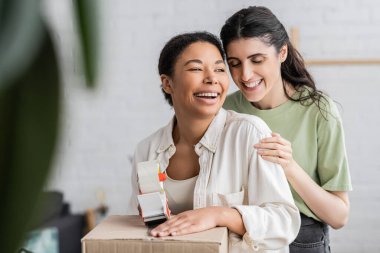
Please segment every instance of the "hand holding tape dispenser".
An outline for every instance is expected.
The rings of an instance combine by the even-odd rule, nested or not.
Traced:
[[[137,165],[138,182],[140,194],[137,196],[141,211],[141,215],[145,224],[148,226],[152,226],[157,225],[164,222],[170,218],[170,208],[169,210],[166,194],[164,190],[163,183],[166,179],[166,174],[161,172],[159,164],[157,160],[141,162],[140,161]]]

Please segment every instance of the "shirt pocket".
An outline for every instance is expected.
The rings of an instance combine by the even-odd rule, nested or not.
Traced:
[[[242,205],[244,202],[245,196],[245,192],[244,188],[239,192],[231,193],[227,194],[215,193],[212,194],[213,203],[214,205],[223,206],[229,207],[237,205]]]

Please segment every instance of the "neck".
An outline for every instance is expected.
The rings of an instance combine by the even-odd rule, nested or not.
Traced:
[[[173,135],[173,139],[175,144],[184,144],[193,146],[197,144],[206,132],[214,117],[210,118],[200,119],[196,119],[189,117],[184,117],[176,114],[176,123],[174,127],[172,135]]]
[[[279,84],[274,86],[265,97],[261,100],[257,102],[252,102],[252,105],[262,110],[266,110],[275,108],[281,105],[289,100],[287,96],[286,97],[286,93],[290,96],[292,96],[295,92],[294,88],[290,85],[286,83],[282,84],[282,79],[281,79]],[[282,85],[285,85],[285,89],[284,91],[284,86]]]

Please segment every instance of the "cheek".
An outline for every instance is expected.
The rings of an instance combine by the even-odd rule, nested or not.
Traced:
[[[270,65],[266,65],[261,68],[259,72],[258,72],[261,77],[268,81],[272,80],[277,79],[278,74],[279,70],[277,66]]]
[[[228,75],[226,75],[222,80],[221,78],[221,82],[223,86],[225,89],[226,91],[229,87],[230,81]]]
[[[232,78],[235,83],[238,83],[238,80],[240,76],[240,71],[238,69],[234,68],[230,68],[229,71],[230,69],[230,73]]]
[[[181,92],[182,94],[187,92],[191,90],[194,85],[195,82],[194,77],[187,75],[183,75],[180,82],[177,83],[178,89],[182,91]]]

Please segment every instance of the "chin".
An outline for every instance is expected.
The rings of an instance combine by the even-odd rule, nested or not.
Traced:
[[[218,109],[214,109],[202,110],[198,111],[198,116],[199,114],[200,118],[208,118],[213,117],[218,113],[221,108],[221,107],[216,108]]]
[[[256,96],[251,96],[253,95],[243,93],[244,97],[250,102],[256,103],[254,102],[258,102],[263,98]]]

